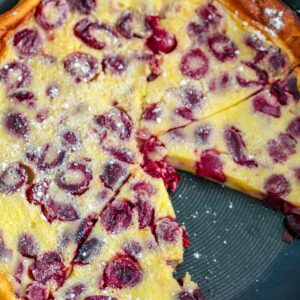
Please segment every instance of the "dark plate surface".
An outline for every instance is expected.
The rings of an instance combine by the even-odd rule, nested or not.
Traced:
[[[199,283],[207,297],[207,300],[300,300],[300,241],[294,241],[290,246],[282,241],[283,229],[282,225],[283,215],[272,211],[262,206],[259,202],[240,193],[185,173],[181,173],[181,183],[176,193],[171,196],[178,218],[187,227],[192,245],[185,253],[185,262],[178,270],[176,276],[180,277],[187,271],[191,273],[194,280]],[[12,0],[0,0],[0,11],[3,11],[18,1]],[[300,0],[295,0],[285,1],[300,13]]]

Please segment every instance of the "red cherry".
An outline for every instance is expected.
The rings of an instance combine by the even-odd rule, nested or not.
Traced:
[[[101,241],[96,238],[93,238],[89,239],[82,244],[78,250],[75,258],[74,261],[75,264],[79,264],[82,265],[87,264],[91,262],[93,256],[95,256],[99,253],[101,248],[103,244]]]
[[[151,138],[144,142],[140,150],[143,155],[145,161],[158,160],[163,159],[165,156],[166,148],[164,144],[157,138],[155,137],[151,137]]]
[[[207,41],[208,35],[207,29],[205,28],[201,25],[195,22],[192,22],[188,24],[187,28],[187,32],[190,38],[195,39],[198,43],[203,44]]]
[[[198,80],[205,76],[208,71],[209,67],[209,63],[208,59],[204,53],[199,49],[197,48],[198,49],[193,49],[182,57],[180,65],[180,70],[183,75],[192,79]]]
[[[212,127],[209,125],[199,125],[195,130],[194,137],[195,135],[195,140],[197,145],[204,145],[208,144],[210,138],[212,133]]]
[[[113,107],[105,116],[105,127],[111,131],[111,132],[116,133],[119,137],[119,138],[123,140],[127,140],[130,139],[132,132],[133,127],[133,123],[130,117],[127,113],[116,107]]]
[[[191,247],[192,245],[190,241],[189,236],[187,232],[185,227],[182,227],[182,237],[183,247],[186,248]]]
[[[127,169],[120,163],[115,161],[110,161],[105,164],[103,171],[103,173],[100,177],[100,178],[107,188],[109,188],[113,190],[117,189],[124,181],[128,175]]]
[[[276,199],[280,198],[284,196],[290,192],[290,185],[286,178],[282,175],[280,175],[276,174],[278,175],[273,175],[268,178],[264,184],[264,188],[266,191],[268,196],[272,199]]]
[[[18,250],[22,256],[29,258],[34,258],[37,256],[38,252],[38,247],[35,241],[33,236],[29,234],[24,234],[20,236],[18,243]]]
[[[63,24],[67,17],[68,13],[68,6],[65,0],[42,0],[36,9],[35,16],[37,22],[43,29],[48,30],[52,30],[59,27]],[[53,14],[55,15],[55,19],[52,18]],[[50,11],[52,13],[50,18]],[[55,13],[52,12],[53,11],[55,11]]]
[[[84,42],[85,44],[94,49],[101,50],[106,47],[108,42],[113,43],[117,36],[113,28],[112,28],[108,25],[103,23],[93,22],[91,21],[87,18],[80,20],[74,27],[74,32],[75,36]],[[97,34],[102,36],[102,39],[96,38]]]
[[[268,153],[274,162],[275,163],[281,163],[287,161],[289,157],[290,156],[296,153],[296,146],[297,142],[289,135],[285,133],[280,133],[276,139],[269,140],[267,144],[267,149]]]
[[[183,291],[179,293],[176,299],[181,300],[205,300],[205,298],[203,294],[200,289],[197,289],[192,293],[185,291]]]
[[[95,79],[99,72],[99,65],[97,60],[94,56],[80,52],[75,52],[66,57],[64,61],[64,67],[67,72],[71,75],[76,83],[82,82],[88,82],[94,79]]]
[[[245,38],[245,44],[249,47],[257,51],[261,51],[260,52],[266,51],[266,47],[263,43],[261,39],[260,39],[255,35],[247,35]]]
[[[256,74],[257,78],[257,80],[249,80],[245,79],[239,75],[236,76],[236,79],[238,83],[241,87],[257,86],[263,86],[267,84],[268,82],[268,73],[253,63],[245,63],[243,64],[253,70]]]
[[[205,300],[205,297],[201,290],[198,288],[196,288],[193,293],[193,295],[195,299],[196,300]]]
[[[25,300],[47,300],[48,298],[48,292],[46,286],[45,286],[42,284],[37,282],[33,282],[28,285],[25,292]]]
[[[176,192],[175,191],[178,185],[180,179],[179,175],[176,170],[165,162],[163,161],[158,161],[154,162],[148,161],[143,167],[144,171],[154,178],[160,178],[162,179],[164,183],[166,188],[172,192]]]
[[[159,52],[166,53],[166,54],[172,52],[177,46],[177,41],[174,35],[168,32],[164,29],[159,27],[159,17],[155,16],[148,16],[147,19],[148,23],[153,31],[151,36],[147,39],[146,44],[147,47],[156,54],[161,53]]]
[[[240,130],[234,127],[230,127],[225,130],[224,137],[227,148],[233,159],[236,163],[250,168],[259,166],[258,165],[256,161],[252,159],[248,159],[246,152],[246,146],[241,133]]]
[[[164,241],[168,243],[174,243],[178,241],[180,232],[180,228],[178,224],[174,219],[167,217],[156,222],[156,226],[155,231],[157,239],[160,240]]]
[[[151,104],[144,110],[142,115],[142,119],[148,121],[158,122],[158,121],[162,114],[162,110],[158,103],[154,103],[152,104]]]
[[[15,47],[20,55],[25,56],[33,56],[37,55],[40,51],[42,47],[42,41],[39,32],[35,29],[24,29],[17,32],[14,37],[13,42],[14,47]]]
[[[29,269],[30,275],[33,279],[39,283],[44,284],[48,282],[55,283],[58,288],[63,284],[66,279],[66,269],[59,254],[55,252],[46,252],[31,265]]]
[[[27,135],[29,131],[29,124],[28,120],[24,114],[22,113],[16,112],[12,112],[8,114],[7,114],[4,121],[4,124],[8,131],[14,135],[19,138],[21,138]]]
[[[131,190],[133,190],[138,200],[148,200],[153,196],[154,196],[156,192],[155,188],[150,182],[141,180],[143,181],[139,181],[131,185]]]
[[[285,87],[286,91],[290,93],[293,97],[295,101],[296,101],[300,100],[300,89],[298,87],[297,83],[297,79],[294,77],[290,77],[286,82]]]
[[[147,39],[146,44],[148,48],[156,54],[161,53],[159,52],[166,53],[166,54],[171,52],[174,51],[177,46],[177,42],[175,36],[165,30],[160,28],[156,28],[153,32],[153,34]]]
[[[116,27],[119,33],[123,36],[128,39],[135,38],[144,38],[147,32],[147,29],[145,25],[145,21],[142,15],[141,15],[136,12],[133,12],[129,11],[131,12],[126,12],[121,15],[118,19],[116,25]]]
[[[203,99],[204,97],[202,93],[198,90],[192,87],[187,87],[183,89],[180,96],[181,98],[181,100],[184,106],[189,109],[192,110],[196,108],[201,108],[203,105]]]
[[[137,262],[132,259],[129,255],[118,255],[106,264],[103,274],[103,279],[105,286],[118,289],[129,288],[133,288],[141,282],[143,277],[141,269]]]
[[[110,233],[117,234],[125,230],[130,226],[132,219],[132,206],[129,202],[125,201],[114,201],[106,206],[101,215],[101,223],[105,230]]]
[[[212,4],[209,4],[202,7],[199,12],[199,16],[201,17],[204,22],[204,24],[206,27],[213,26],[217,26],[222,18],[217,8]]]
[[[89,189],[89,185],[92,179],[92,172],[85,164],[78,162],[73,162],[68,165],[64,171],[59,172],[56,176],[55,181],[59,188],[68,192],[75,196],[79,196],[85,193]]]
[[[67,290],[64,295],[64,298],[62,299],[69,300],[76,300],[86,289],[85,285],[83,283],[80,283],[76,284],[67,289]]]
[[[269,59],[270,66],[276,71],[283,69],[286,65],[286,60],[285,58],[279,50],[276,50],[275,53],[272,54]]]
[[[48,195],[50,181],[46,180],[43,180],[33,184],[26,189],[26,197],[28,202],[36,205],[40,205],[46,202],[49,198],[49,193]]]
[[[19,261],[17,264],[16,271],[15,269],[14,275],[14,279],[15,279],[17,283],[21,284],[22,283],[22,279],[24,274],[24,265],[22,261]]]
[[[298,238],[300,237],[300,216],[298,215],[290,214],[286,216],[284,220],[284,224],[289,233],[292,234],[293,237]]]
[[[256,96],[253,100],[252,103],[254,110],[254,111],[263,113],[269,115],[273,117],[278,118],[281,116],[281,109],[279,105],[274,105],[270,104],[264,96],[258,95],[260,96]]]
[[[235,44],[227,37],[223,35],[219,34],[215,34],[215,35],[209,38],[208,40],[208,44],[211,51],[216,58],[218,60],[222,62],[229,61],[235,59],[237,56],[237,52],[238,50]]]
[[[180,107],[176,109],[175,109],[174,113],[175,115],[180,117],[186,120],[192,121],[196,121],[195,120],[193,113],[189,108],[184,107]]]
[[[142,247],[138,242],[134,241],[127,241],[129,242],[125,242],[124,246],[122,247],[124,251],[128,254],[133,257],[137,257],[142,251]]]
[[[287,131],[289,134],[295,138],[300,139],[300,117],[297,117],[293,119],[288,126]]]
[[[76,241],[78,245],[80,245],[87,239],[91,232],[98,218],[99,217],[95,215],[97,214],[91,214],[82,221],[79,226],[75,236],[75,241]]]
[[[35,103],[36,100],[34,95],[32,92],[26,91],[19,91],[10,95],[10,100],[15,103],[18,104],[25,104],[30,107],[33,107]]]
[[[88,15],[95,11],[97,7],[97,0],[68,0],[69,3],[72,9],[76,10],[81,13],[85,15]]]
[[[204,151],[201,155],[200,159],[196,164],[196,172],[197,176],[203,177],[207,177],[213,179],[222,183],[226,181],[227,180],[225,175],[223,172],[224,163],[219,156],[219,152],[213,149],[209,149]]]
[[[138,218],[140,230],[146,227],[151,225],[154,219],[154,210],[150,203],[146,200],[138,200],[136,204],[136,206],[138,213]]]
[[[28,179],[28,175],[25,168],[20,164],[16,163],[7,166],[0,174],[0,192],[3,193],[7,194],[14,193],[21,189],[24,184],[27,183]]]
[[[105,147],[104,150],[106,151],[115,158],[120,161],[123,162],[130,164],[134,164],[135,160],[135,156],[133,152],[129,149],[125,148],[121,148]]]
[[[295,176],[298,181],[300,181],[300,167],[294,169]]]
[[[62,164],[66,154],[66,151],[62,150],[57,152],[52,160],[48,161],[47,157],[48,158],[51,147],[49,144],[46,144],[42,149],[42,150],[38,158],[37,159],[37,166],[39,170],[43,170],[44,171],[56,168],[57,167]]]
[[[67,222],[78,220],[80,217],[77,211],[72,204],[61,204],[57,202],[52,199],[49,199],[48,201],[43,204],[42,205],[42,211],[48,222],[51,223],[56,220]]]
[[[288,101],[288,97],[286,93],[285,88],[278,82],[276,82],[272,84],[270,90],[271,94],[276,98],[278,103],[283,106],[287,105]]]
[[[72,150],[74,151],[80,144],[80,138],[78,133],[74,131],[70,130],[65,130],[61,135],[61,141],[62,145],[68,149]]]
[[[7,64],[1,69],[0,70],[0,81],[2,81],[5,85],[7,90],[14,90],[18,88],[25,88],[29,86],[31,82],[32,76],[31,71],[28,66],[22,63],[15,61],[12,62]]]
[[[122,75],[126,70],[128,66],[128,62],[126,61],[124,57],[120,56],[115,56],[109,55],[104,58],[102,62],[102,66],[104,73],[106,73],[114,75]]]

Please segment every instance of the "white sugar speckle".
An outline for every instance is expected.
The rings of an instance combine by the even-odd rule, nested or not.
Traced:
[[[190,216],[194,219],[196,219],[197,218],[199,214],[197,210],[195,213]]]
[[[283,15],[283,11],[279,11],[273,8],[266,8],[265,7],[264,12],[269,18],[269,22],[273,29],[277,31],[278,31],[283,28],[284,24],[282,19]]]
[[[195,258],[198,259],[202,256],[201,255],[199,252],[195,252],[194,255]]]

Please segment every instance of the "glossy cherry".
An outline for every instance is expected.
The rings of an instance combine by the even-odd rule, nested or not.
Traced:
[[[105,286],[118,289],[131,288],[139,284],[142,280],[143,276],[142,271],[138,263],[134,260],[128,255],[118,255],[113,259],[106,264],[103,274],[104,287]]]
[[[207,150],[206,150],[201,154],[200,159],[196,164],[196,172],[197,176],[203,177],[207,177],[223,183],[224,182],[226,181],[226,177],[223,170],[224,168],[224,163],[222,160],[218,151],[214,149],[209,149]]]
[[[180,70],[183,75],[192,79],[198,80],[205,76],[208,71],[209,67],[209,61],[206,55],[198,48],[191,50],[182,57],[180,64]]]
[[[83,82],[88,82],[94,79],[98,75],[99,71],[99,67],[98,60],[93,56],[85,53],[79,52],[75,52],[66,57],[64,61],[64,67],[66,71],[70,74],[76,83]]]
[[[21,56],[33,56],[37,55],[40,51],[42,47],[42,42],[41,37],[37,29],[31,28],[33,29],[30,29],[26,28],[21,30],[16,33],[13,39],[13,44],[17,51]]]
[[[84,163],[78,162],[73,162],[68,164],[65,170],[59,172],[55,177],[55,181],[59,188],[68,192],[75,196],[79,196],[85,193],[89,188],[90,183],[92,179],[92,171]]]
[[[101,214],[101,223],[105,230],[110,233],[117,234],[125,230],[130,226],[132,219],[133,208],[131,204],[127,201],[113,201],[112,203],[108,204]]]
[[[28,175],[25,168],[20,164],[16,163],[14,163],[9,165],[0,172],[0,192],[2,193],[9,194],[17,192],[19,190],[27,183],[28,179]]]

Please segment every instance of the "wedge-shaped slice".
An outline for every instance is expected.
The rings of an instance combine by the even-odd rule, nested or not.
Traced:
[[[158,25],[156,19],[151,19],[154,37],[162,30],[169,33],[169,40],[172,36],[176,37],[176,46],[157,58],[157,62],[152,69],[154,73],[148,78],[149,82],[145,99],[141,127],[155,135],[163,133],[173,128],[181,126],[223,110],[238,103],[262,88],[268,83],[284,76],[290,71],[295,60],[291,52],[278,42],[282,49],[270,41],[259,31],[238,17],[217,1],[177,1]],[[159,53],[166,52],[164,48],[160,49],[150,38],[147,44],[152,51]]]
[[[175,129],[164,135],[159,139],[165,144],[167,155],[167,160],[177,168],[195,173],[199,176],[209,178],[253,196],[261,199],[284,200],[298,207],[300,206],[299,172],[300,160],[300,94],[297,84],[297,78],[293,75],[285,81],[279,81],[247,100],[227,110],[183,128]]]
[[[153,179],[139,168],[121,190],[119,195],[105,206],[100,215],[99,220],[89,238],[79,250],[74,262],[74,266],[71,276],[55,295],[56,299],[67,299],[70,294],[76,295],[76,299],[99,299],[166,299],[185,299],[184,295],[190,299],[203,299],[200,291],[188,276],[182,286],[173,278],[172,274],[176,265],[182,262],[183,254],[183,248],[187,241],[184,229],[177,223],[171,203],[162,181],[158,179]]]

